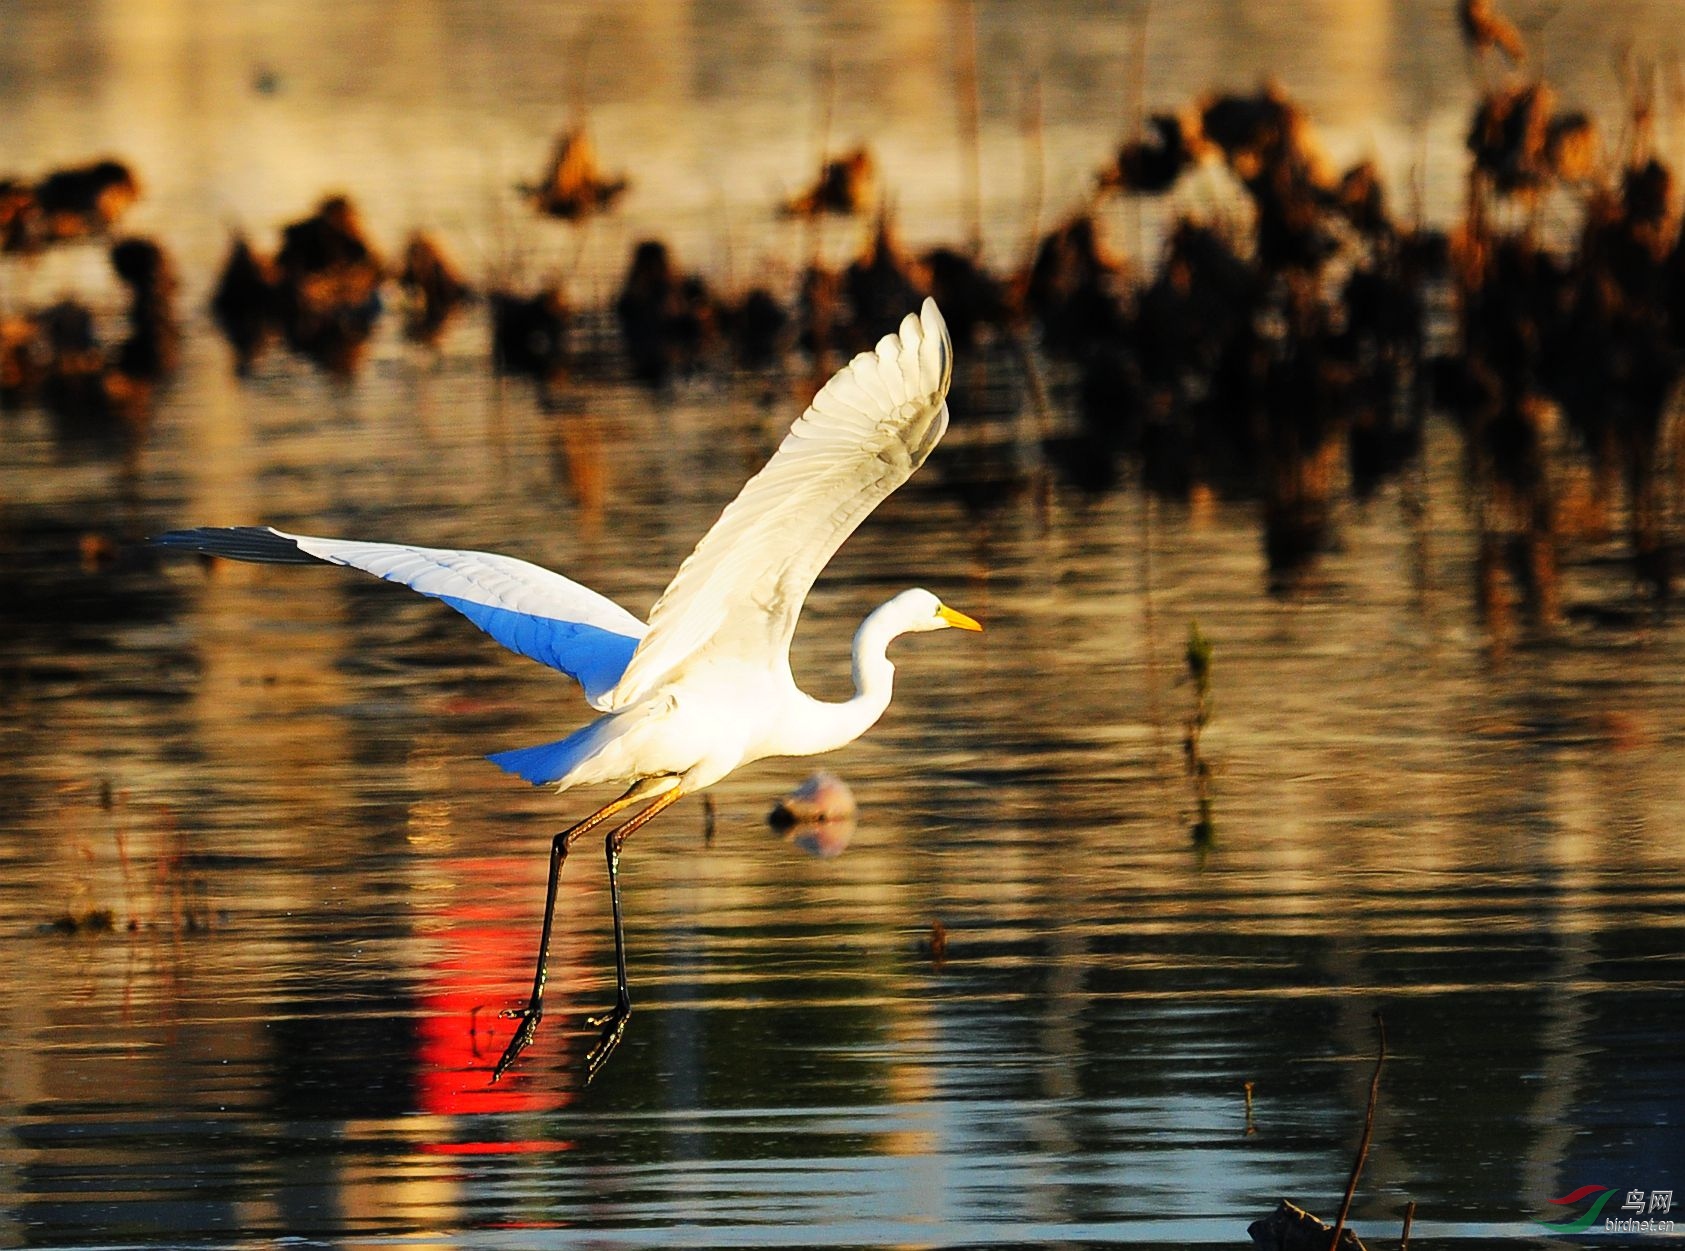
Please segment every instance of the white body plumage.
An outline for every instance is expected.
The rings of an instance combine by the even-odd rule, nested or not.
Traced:
[[[831,751],[859,737],[883,715],[892,697],[894,667],[885,654],[889,643],[903,633],[938,629],[966,622],[926,590],[906,590],[874,611],[856,632],[853,655],[856,695],[843,702],[818,701],[797,688],[787,664],[776,669],[734,660],[696,664],[640,702],[603,716],[564,743],[579,748],[582,759],[556,780],[557,789],[649,777],[669,777],[690,792],[711,785],[744,764],[772,756],[805,756]]]

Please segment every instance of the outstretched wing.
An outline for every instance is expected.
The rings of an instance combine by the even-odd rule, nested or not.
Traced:
[[[594,708],[618,681],[647,626],[613,601],[556,573],[518,559],[489,553],[294,535],[266,527],[206,528],[166,533],[151,540],[157,545],[264,563],[326,563],[354,567],[443,601],[511,650],[568,674],[580,683]]]
[[[883,337],[873,352],[861,353],[826,384],[768,462],[746,485],[688,557],[651,612],[648,631],[604,706],[611,709],[629,706],[655,689],[699,654],[756,661],[786,659],[800,609],[818,573],[864,518],[922,464],[948,425],[945,398],[951,378],[951,345],[937,305],[927,298],[919,314],[905,317],[897,333]]]

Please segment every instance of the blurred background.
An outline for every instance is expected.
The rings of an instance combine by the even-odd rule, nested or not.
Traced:
[[[1284,1196],[1333,1221],[1362,1128],[1382,1013],[1389,1049],[1351,1223],[1372,1246],[1394,1240],[1412,1203],[1416,1245],[1516,1244],[1588,1210],[1549,1202],[1588,1186],[1655,1197],[1681,1177],[1685,635],[1670,607],[1682,521],[1678,385],[1685,359],[1683,40],[1675,4],[986,0],[916,3],[8,3],[0,27],[0,1244],[21,1246],[250,1245],[285,1236],[346,1245],[1239,1245]],[[825,761],[854,791],[856,820],[780,834],[765,819],[812,763],[763,761],[640,832],[623,861],[634,1013],[623,1047],[587,1090],[580,1060],[614,988],[607,893],[597,856],[575,856],[563,881],[544,1028],[509,1078],[487,1084],[531,975],[550,836],[603,799],[530,790],[481,758],[582,724],[579,693],[436,605],[352,572],[164,560],[142,541],[168,528],[227,523],[506,552],[562,571],[641,613],[825,377],[934,292],[958,348],[951,432],[919,476],[872,517],[821,577],[795,642],[798,681],[840,699],[857,619],[904,585],[927,585],[988,628],[900,642],[897,701],[870,736]]]

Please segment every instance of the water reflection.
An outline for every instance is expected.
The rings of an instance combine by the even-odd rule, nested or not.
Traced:
[[[1218,705],[1208,733],[1226,818],[1220,843],[1197,870],[1179,824],[1174,720],[1154,730],[1131,566],[1106,553],[1074,555],[1029,526],[993,549],[990,637],[1038,639],[1023,655],[904,666],[904,714],[851,754],[849,775],[874,817],[841,860],[813,861],[755,834],[781,765],[727,786],[714,849],[683,810],[625,862],[641,1021],[588,1103],[574,1108],[580,1017],[608,994],[605,892],[589,873],[564,880],[552,1050],[510,1086],[482,1080],[508,1029],[494,1012],[521,995],[554,805],[487,779],[474,754],[539,726],[555,692],[488,650],[480,656],[405,600],[330,581],[325,619],[278,581],[170,578],[186,628],[130,617],[97,628],[120,641],[41,699],[43,675],[19,684],[40,728],[13,756],[9,828],[43,833],[7,843],[6,912],[23,934],[5,959],[17,1219],[56,1237],[413,1231],[524,1222],[653,1230],[707,1216],[705,1241],[771,1241],[794,1220],[825,1222],[837,1239],[918,1241],[933,1218],[952,1236],[1220,1241],[1286,1191],[1314,1204],[1338,1185],[1367,1074],[1370,1008],[1383,1005],[1396,1041],[1361,1217],[1387,1223],[1413,1197],[1429,1229],[1496,1231],[1581,1175],[1666,1173],[1675,1089],[1681,903],[1669,830],[1680,803],[1664,682],[1568,653],[1493,674],[1464,643],[1418,639],[1434,658],[1403,685],[1338,643],[1345,632],[1414,613],[1356,575],[1397,537],[1377,522],[1323,610],[1259,599],[1235,605],[1226,572],[1161,540],[1159,573],[1219,640]],[[851,560],[810,630],[838,633],[891,546],[964,567],[953,514],[919,515]],[[64,939],[45,932],[41,898],[73,890],[117,910],[117,933]],[[1212,548],[1255,561],[1244,517],[1220,514]],[[1159,640],[1157,699],[1171,706],[1178,638]],[[950,934],[940,969],[918,945],[936,919]],[[191,927],[170,893],[207,900],[210,923]],[[1110,690],[1078,676],[1109,645]],[[1255,1083],[1257,1135],[1244,1135],[1244,1081]],[[1085,592],[1047,596],[1050,564]],[[116,575],[115,585],[157,586],[145,570]],[[1095,538],[1132,523],[1103,513]],[[110,807],[84,775],[114,782]],[[518,526],[518,498],[495,510]]]
[[[713,845],[689,805],[629,848],[624,868],[639,1023],[597,1086],[580,1091],[577,1064],[610,989],[606,893],[598,871],[564,877],[545,1052],[503,1085],[483,1081],[526,986],[549,838],[574,812],[508,783],[479,756],[567,729],[575,695],[430,604],[324,572],[157,566],[131,540],[175,524],[255,521],[517,552],[641,607],[789,420],[807,380],[712,378],[653,396],[591,376],[555,402],[488,377],[489,311],[471,307],[426,351],[383,324],[349,386],[273,354],[238,381],[203,311],[233,223],[263,238],[344,186],[388,249],[423,224],[476,276],[515,251],[533,277],[564,268],[579,240],[493,210],[568,117],[575,73],[608,166],[636,175],[616,222],[591,226],[574,293],[602,307],[638,237],[658,234],[712,278],[751,264],[718,241],[755,233],[792,273],[802,244],[760,215],[812,170],[814,64],[837,47],[837,150],[870,133],[915,247],[964,237],[948,76],[907,74],[880,47],[947,65],[946,10],[678,4],[640,7],[606,25],[594,9],[236,10],[185,27],[133,5],[98,8],[77,22],[32,3],[11,6],[0,58],[9,168],[34,172],[110,150],[132,159],[145,187],[128,224],[170,246],[183,287],[181,361],[144,440],[75,441],[33,407],[0,416],[0,731],[1,1241],[25,1246],[312,1237],[534,1247],[572,1238],[640,1244],[1232,1243],[1284,1193],[1331,1214],[1361,1116],[1379,1006],[1394,1044],[1357,1216],[1364,1235],[1391,1236],[1409,1199],[1429,1240],[1519,1239],[1554,1197],[1590,1180],[1661,1189],[1679,1174],[1681,940],[1679,631],[1661,614],[1579,615],[1498,653],[1475,606],[1480,541],[1465,515],[1456,436],[1430,424],[1420,478],[1338,503],[1338,542],[1292,595],[1269,596],[1254,509],[1207,492],[1172,501],[1013,480],[962,438],[838,557],[800,630],[797,677],[818,695],[839,693],[854,621],[901,584],[940,586],[990,624],[977,649],[905,657],[895,708],[837,763],[864,811],[845,855],[826,860],[767,836],[765,811],[806,769],[769,762],[722,786]],[[1152,6],[1150,105],[1281,77],[1344,162],[1371,149],[1388,170],[1461,148],[1472,98],[1448,8],[1327,6],[1314,30],[1285,6]],[[1028,233],[1019,170],[1023,65],[1042,65],[1048,188],[1081,185],[1115,134],[1133,31],[1112,5],[1067,5],[1056,23],[979,5],[987,248],[1015,256]],[[1568,99],[1609,100],[1603,49],[1628,33],[1660,47],[1669,11],[1633,4],[1559,13],[1510,5]],[[1181,747],[1187,622],[1214,644],[1207,755],[1219,837],[1202,857],[1188,845]],[[104,250],[81,247],[0,272],[6,308],[77,290],[112,327],[125,303]],[[1563,567],[1566,603],[1622,604],[1628,574],[1596,546]],[[1033,421],[1020,362],[979,353],[978,410]],[[1424,203],[1435,220],[1461,207],[1455,160],[1424,161]],[[114,928],[66,933],[52,923],[105,911]]]

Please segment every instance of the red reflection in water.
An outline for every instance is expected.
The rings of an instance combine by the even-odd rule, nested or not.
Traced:
[[[439,944],[446,954],[429,968],[422,983],[417,1026],[418,1096],[420,1111],[447,1116],[548,1112],[571,1104],[576,1092],[571,1086],[560,1085],[554,1064],[528,1081],[516,1070],[494,1085],[490,1073],[517,1023],[499,1015],[500,1011],[523,1000],[529,988],[539,918],[513,912],[507,901],[518,900],[530,886],[529,866],[517,857],[480,857],[442,862],[441,873],[460,886],[440,916]],[[571,1144],[544,1139],[465,1143],[447,1142],[425,1144],[422,1150],[444,1154],[475,1154],[568,1149]],[[569,986],[579,970],[565,932],[558,930],[552,942],[550,975],[552,989]]]
[[[530,1139],[510,1141],[472,1141],[456,1143],[424,1143],[420,1149],[423,1154],[446,1156],[475,1156],[569,1151],[575,1148],[574,1142],[563,1140]]]

